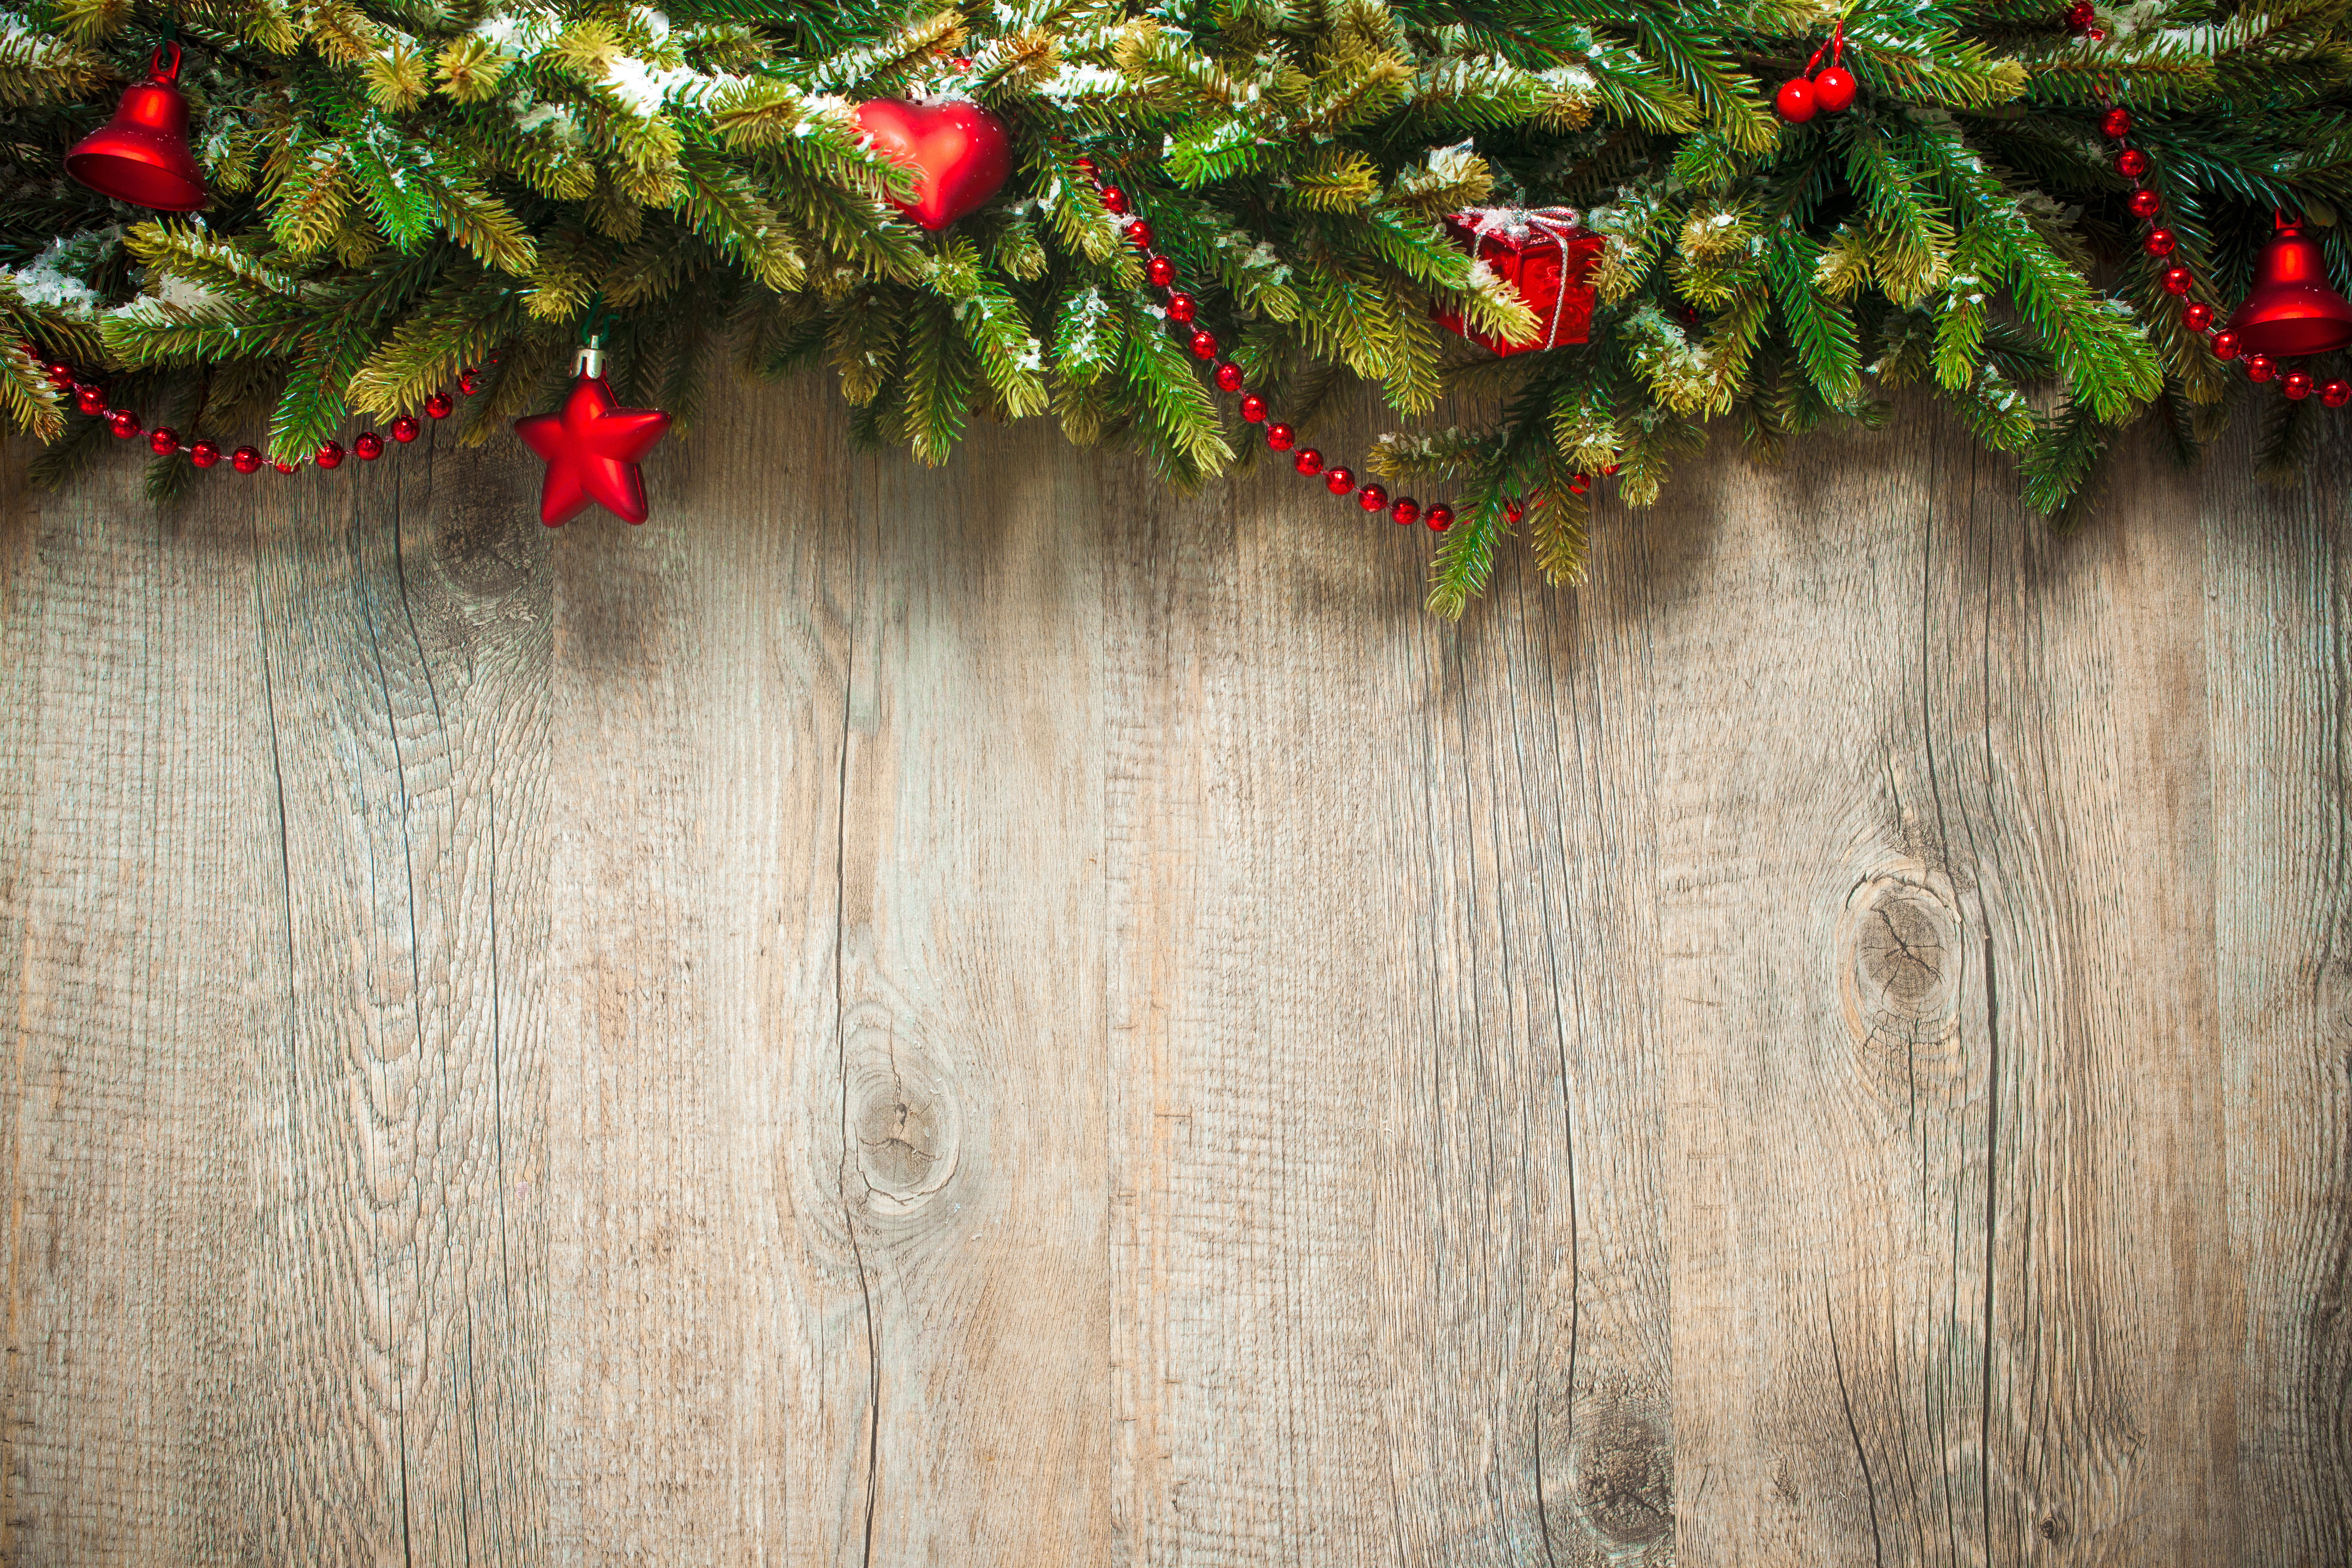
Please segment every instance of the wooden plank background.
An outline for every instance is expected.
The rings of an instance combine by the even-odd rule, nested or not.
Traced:
[[[983,433],[944,471],[848,450],[840,410],[806,384],[762,397],[654,462],[655,524],[537,527],[529,460],[444,448],[329,477],[220,479],[169,520],[133,500],[136,463],[59,497],[10,486],[0,503],[1,1558],[12,1564],[2342,1564],[2352,1540],[2352,560],[2342,444],[2293,492],[2132,458],[2107,521],[2062,541],[2021,513],[2007,469],[1927,416],[1759,470],[1719,445],[1654,514],[1603,508],[1591,585],[1557,593],[1515,567],[1458,627],[1418,610],[1429,538],[1362,522],[1275,473],[1174,500],[1129,460],[1068,452],[1048,429]]]

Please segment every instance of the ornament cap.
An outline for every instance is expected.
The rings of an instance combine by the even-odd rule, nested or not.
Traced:
[[[2352,343],[2352,303],[2330,285],[2320,243],[2304,234],[2299,221],[2282,213],[2275,216],[2273,235],[2257,261],[2255,283],[2230,320],[2229,327],[2246,353],[2291,357],[2326,353]]]
[[[604,373],[604,352],[601,345],[601,339],[582,345],[575,353],[573,369],[574,377],[602,378]]]

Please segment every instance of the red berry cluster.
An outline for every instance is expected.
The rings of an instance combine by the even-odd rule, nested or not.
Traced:
[[[2352,401],[2352,383],[2337,377],[2318,384],[2307,372],[2294,368],[2282,376],[2272,355],[2257,353],[2240,357],[2240,342],[2234,331],[2214,330],[2215,313],[2211,305],[2193,300],[2184,307],[2183,319],[2191,331],[2209,334],[2211,352],[2222,361],[2240,360],[2250,380],[2259,384],[2278,380],[2284,395],[2299,402],[2316,390],[2324,405],[2337,408]],[[2153,162],[2144,151],[2124,144],[2116,156],[2115,168],[2135,185],[2127,202],[2128,208],[2143,224],[2143,249],[2158,260],[2171,257],[2177,248],[2177,236],[2159,223],[2163,205],[2158,194],[2142,183],[2153,170]],[[2100,127],[2108,139],[2126,144],[2133,124],[2128,110],[2115,106],[2104,111]],[[2196,279],[2188,268],[2176,264],[2166,267],[2158,279],[2164,290],[2177,297],[2188,296]]]
[[[2084,37],[2093,42],[2103,42],[2107,36],[2105,29],[2097,24],[2096,13],[2091,0],[2074,0],[2063,14],[2063,19],[2069,32],[2075,37]]]
[[[1838,22],[1830,41],[1813,52],[1802,74],[1783,83],[1775,95],[1774,107],[1783,119],[1795,123],[1809,121],[1818,111],[1837,114],[1850,107],[1858,92],[1855,78],[1843,67],[1843,21]],[[1824,53],[1832,55],[1832,65],[1815,73]]]
[[[1423,507],[1413,497],[1391,498],[1382,485],[1369,481],[1359,484],[1357,475],[1346,466],[1327,465],[1323,453],[1312,447],[1298,447],[1293,426],[1274,418],[1265,397],[1246,389],[1244,374],[1235,363],[1219,358],[1220,346],[1213,332],[1196,324],[1197,300],[1181,288],[1173,261],[1154,249],[1155,235],[1148,220],[1129,214],[1129,202],[1120,188],[1105,183],[1092,159],[1080,157],[1076,165],[1093,183],[1107,211],[1124,218],[1123,233],[1144,254],[1146,277],[1162,294],[1167,317],[1185,339],[1194,357],[1214,363],[1213,378],[1221,391],[1240,395],[1240,411],[1244,421],[1265,426],[1268,448],[1289,455],[1298,475],[1318,479],[1333,497],[1352,495],[1365,512],[1385,512],[1400,526],[1420,521],[1441,534],[1454,525],[1454,512],[1443,502]]]
[[[110,404],[102,378],[93,374],[88,379],[64,361],[45,362],[44,372],[52,387],[68,394],[77,411],[102,419],[115,437],[127,440],[144,436],[150,450],[160,457],[184,455],[195,468],[207,470],[224,460],[220,445],[207,437],[186,442],[168,425],[148,429],[135,411]],[[373,462],[387,451],[383,437],[372,429],[355,435],[349,451],[339,442],[329,440],[310,460],[322,469],[339,468],[348,455]],[[235,471],[250,475],[268,466],[282,474],[293,474],[302,464],[268,459],[259,448],[246,444],[225,455]],[[388,426],[391,440],[404,445],[415,441],[423,427],[415,416],[403,415]],[[436,391],[425,399],[425,412],[435,420],[446,418],[456,403],[446,392]],[[479,370],[469,365],[460,373],[459,390],[469,396],[479,389]],[[37,355],[37,350],[27,342],[26,352]]]

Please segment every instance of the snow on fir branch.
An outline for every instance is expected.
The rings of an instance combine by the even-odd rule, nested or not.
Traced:
[[[1408,419],[1464,391],[1444,428],[1393,436],[1371,455],[1374,471],[1459,485],[1461,522],[1437,552],[1432,603],[1458,613],[1520,531],[1549,576],[1574,580],[1596,513],[1578,478],[1609,469],[1618,500],[1647,505],[1718,421],[1766,460],[1803,435],[1878,424],[1898,387],[1929,388],[1990,448],[2015,454],[2031,503],[2071,517],[2125,428],[2144,418],[2191,444],[2221,438],[2246,385],[2219,370],[2141,247],[2101,115],[2127,105],[2196,300],[2223,311],[2245,290],[2274,208],[2304,216],[2338,284],[2352,277],[2352,4],[2146,0],[2068,23],[2064,0],[1925,0],[1885,9],[1803,0],[1065,0],[478,4],[451,9],[397,0],[34,0],[0,16],[0,419],[59,446],[43,472],[60,476],[77,447],[41,357],[97,354],[208,434],[244,421],[289,457],[359,415],[396,416],[496,351],[464,434],[480,440],[556,402],[586,312],[603,310],[614,389],[680,415],[714,374],[832,374],[857,411],[857,433],[940,462],[976,421],[1050,417],[1075,441],[1139,447],[1179,486],[1223,472],[1254,435],[1202,383],[1081,158],[1126,192],[1252,384],[1309,421],[1337,371],[1373,382]],[[168,28],[177,37],[206,206],[163,216],[113,203],[64,176],[62,158],[144,71]],[[996,196],[936,233],[908,221],[913,178],[859,132],[855,106],[876,98],[979,102],[1010,128],[1011,175]],[[1441,227],[1467,208],[1515,236],[1552,208],[1600,237],[1589,341],[1502,358],[1432,323],[1517,338],[1535,318],[1508,284]],[[1853,107],[1797,124],[1775,113],[1773,94],[1842,24]]]

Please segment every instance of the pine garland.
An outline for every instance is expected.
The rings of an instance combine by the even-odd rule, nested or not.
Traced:
[[[2069,32],[2058,0],[1933,1],[1877,11],[1778,0],[1597,5],[1593,0],[1051,0],[933,5],[678,0],[668,5],[410,0],[36,0],[0,30],[0,419],[51,446],[36,467],[55,479],[97,447],[41,372],[45,357],[104,365],[194,437],[266,418],[272,457],[300,458],[356,417],[406,414],[467,366],[485,367],[468,441],[557,399],[583,315],[602,298],[617,394],[679,415],[723,360],[757,377],[827,366],[856,409],[859,435],[941,462],[975,420],[1052,416],[1074,442],[1139,445],[1180,486],[1224,471],[1247,447],[1165,321],[1079,159],[1127,190],[1252,382],[1293,412],[1311,409],[1338,369],[1377,384],[1400,416],[1425,415],[1452,384],[1498,395],[1492,427],[1388,438],[1370,458],[1379,474],[1453,486],[1460,519],[1436,552],[1432,605],[1458,615],[1518,531],[1548,577],[1578,580],[1591,518],[1578,476],[1613,465],[1617,497],[1642,507],[1726,416],[1760,459],[1827,426],[1883,421],[1893,388],[1930,386],[1989,448],[2016,455],[2027,500],[2061,521],[2083,510],[2122,430],[2147,417],[2186,455],[2222,437],[2244,385],[2223,375],[2137,248],[2099,112],[2128,104],[2199,297],[2227,313],[2279,208],[2315,225],[2338,284],[2352,280],[2339,215],[2352,196],[2352,0],[2149,1],[2100,15],[2104,39]],[[1528,307],[1443,234],[1444,214],[1479,205],[1578,207],[1605,241],[1590,343],[1500,359],[1433,325],[1433,304],[1504,338],[1529,329]],[[168,218],[114,205],[63,176],[63,152],[100,123],[170,26],[177,31],[210,207]],[[974,99],[1011,128],[1015,173],[995,201],[939,235],[898,216],[910,177],[866,147],[851,117],[862,99],[916,94]],[[1849,112],[1788,125],[1769,99],[1840,19],[1861,95]],[[2292,476],[2311,447],[2312,409],[2292,405],[2255,421],[2265,473]],[[150,489],[165,500],[188,472],[159,458]]]

